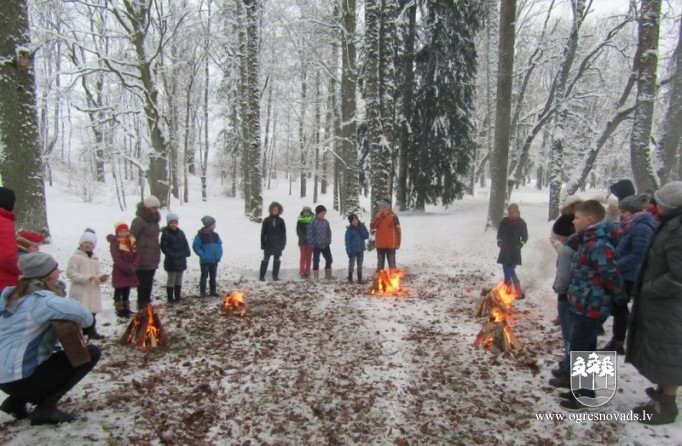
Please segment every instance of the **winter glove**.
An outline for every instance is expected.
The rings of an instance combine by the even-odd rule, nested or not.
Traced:
[[[524,244],[525,246],[525,241],[521,241],[520,244],[520,248],[523,248]]]

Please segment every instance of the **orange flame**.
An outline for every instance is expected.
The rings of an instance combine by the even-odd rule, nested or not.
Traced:
[[[519,293],[513,290],[511,286],[502,282],[493,289],[497,291],[500,298],[500,301],[504,304],[507,309],[511,308],[512,303],[520,297]]]
[[[381,270],[374,281],[374,285],[370,293],[371,295],[390,296],[398,294],[401,290],[401,286],[400,284],[401,280],[404,276],[404,272],[397,270]]]
[[[146,310],[148,321],[147,329],[144,336],[144,340],[142,344],[142,348],[147,348],[147,341],[149,341],[149,346],[152,348],[156,348],[158,345],[158,340],[159,328],[154,325],[154,313],[151,304],[147,304]]]
[[[236,313],[242,318],[246,313],[246,309],[245,298],[246,292],[240,291],[236,291],[231,294],[225,296],[222,307],[219,313],[226,315],[231,315]]]

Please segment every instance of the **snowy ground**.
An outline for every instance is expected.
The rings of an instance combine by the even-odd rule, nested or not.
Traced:
[[[104,288],[104,312],[97,318],[107,339],[99,344],[104,352],[99,366],[61,403],[64,409],[80,413],[79,421],[57,427],[30,427],[29,421],[15,421],[0,412],[0,436],[6,444],[88,444],[97,440],[111,444],[399,444],[681,444],[682,420],[668,426],[648,427],[632,421],[539,421],[535,414],[560,413],[557,392],[546,383],[561,351],[558,328],[550,324],[556,313],[556,299],[551,290],[555,255],[547,240],[550,226],[546,221],[546,194],[529,189],[514,194],[529,225],[531,239],[524,249],[524,265],[518,272],[527,286],[527,299],[516,303],[512,329],[524,348],[515,354],[497,356],[471,346],[483,322],[471,315],[481,287],[495,284],[500,278],[494,233],[483,231],[488,200],[483,191],[446,209],[431,208],[424,214],[400,214],[404,236],[397,262],[406,270],[404,297],[383,299],[368,296],[367,286],[350,285],[342,281],[313,283],[298,280],[295,217],[305,201],[287,196],[285,184],[279,192],[266,191],[265,199],[283,201],[290,239],[283,261],[282,283],[257,283],[256,270],[260,259],[259,226],[241,217],[242,201],[222,197],[172,208],[181,216],[180,226],[192,238],[204,214],[214,215],[226,252],[219,269],[219,291],[248,290],[248,316],[242,319],[218,315],[219,300],[201,301],[189,297],[183,306],[169,309],[158,300],[156,306],[173,340],[167,351],[144,352],[117,344],[126,324],[114,317],[110,286]],[[54,244],[43,248],[65,265],[85,226],[94,228],[99,236],[98,252],[106,271],[111,265],[105,238],[117,220],[132,220],[135,206],[121,213],[112,199],[104,196],[96,203],[83,203],[59,186],[48,190],[48,209]],[[596,414],[626,413],[645,400],[643,389],[650,385],[618,357],[618,394]],[[347,221],[329,211],[334,236],[333,249],[335,273],[341,279],[347,262],[342,240]],[[184,282],[187,294],[198,294],[198,262],[194,256]],[[162,297],[165,274],[160,269],[154,293]],[[366,256],[366,277],[375,265],[374,252]],[[331,210],[330,196],[320,200]]]

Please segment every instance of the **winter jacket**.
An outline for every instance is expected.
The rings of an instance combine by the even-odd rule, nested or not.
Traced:
[[[146,270],[155,270],[159,267],[161,253],[159,239],[160,228],[159,224],[160,218],[160,214],[155,214],[142,203],[137,204],[136,218],[132,221],[129,234],[136,238],[137,246],[137,251],[139,255],[139,266],[135,269]]]
[[[17,285],[21,272],[17,266],[18,260],[18,256],[16,244],[15,214],[0,207],[0,291],[6,287]]]
[[[270,255],[279,256],[285,248],[287,242],[285,221],[278,215],[271,215],[263,219],[260,239],[261,249],[264,250],[266,255]]]
[[[568,238],[565,245],[564,244],[558,254],[557,261],[557,265],[555,279],[553,285],[553,289],[559,296],[559,300],[563,301],[567,301],[567,295],[572,273],[573,257],[579,246],[579,239],[576,233]]]
[[[628,332],[628,345],[626,359],[633,364],[644,377],[656,384],[682,385],[682,209],[669,215],[660,215],[662,223],[657,230],[642,267],[642,273],[634,294],[635,296]]]
[[[70,281],[70,287],[69,296],[78,301],[86,308],[93,313],[98,313],[102,311],[100,283],[100,277],[102,273],[100,269],[99,260],[96,254],[89,255],[79,247],[69,260],[66,272],[67,277]]]
[[[315,216],[311,216],[313,215],[307,216],[299,215],[297,219],[296,231],[298,238],[298,245],[301,246],[307,245],[309,244],[307,236],[307,230],[308,226]]]
[[[497,239],[498,247],[500,247],[500,251],[498,256],[497,263],[513,265],[522,265],[521,253],[521,249],[528,239],[528,235],[527,226],[524,220],[520,218],[516,219],[511,219],[505,216],[500,223],[498,230]]]
[[[653,216],[648,213],[644,213],[642,217],[637,220],[632,228],[625,233],[621,232],[619,240],[616,246],[616,250],[618,257],[616,262],[621,272],[621,276],[624,281],[635,283],[638,277],[641,264],[645,258],[656,228],[658,224]]]
[[[360,253],[366,251],[365,242],[369,237],[369,233],[367,228],[364,223],[359,223],[358,226],[349,225],[347,228],[345,236],[346,253],[349,255],[356,253]]]
[[[400,249],[401,243],[401,226],[398,218],[392,211],[388,211],[384,212],[379,212],[370,223],[370,228],[376,231],[375,246],[378,249]]]
[[[139,257],[136,248],[136,243],[134,237],[129,237],[127,242],[119,239],[111,233],[105,238],[110,244],[110,253],[113,261],[112,278],[112,286],[116,288],[138,287],[139,283],[135,271]]]
[[[187,270],[187,259],[191,254],[190,248],[184,232],[180,229],[173,230],[169,227],[165,227],[162,231],[160,245],[161,249],[165,256],[164,261],[164,269],[168,272],[175,272]]]
[[[222,244],[220,237],[216,232],[208,228],[201,228],[198,232],[193,241],[193,249],[196,255],[200,257],[200,264],[216,264],[220,262],[223,253]]]
[[[623,282],[616,264],[616,257],[615,246],[617,238],[617,225],[607,221],[601,221],[589,227],[577,234],[579,246],[573,257],[573,268],[569,285],[568,295],[571,311],[595,319],[605,320],[610,314],[613,303],[623,303],[627,300],[623,287]]]
[[[307,235],[308,243],[314,248],[318,248],[323,249],[331,245],[332,238],[331,229],[329,223],[326,219],[322,218],[316,216],[307,227]]]
[[[31,376],[37,367],[51,356],[55,348],[57,340],[57,335],[51,324],[51,320],[67,320],[72,321],[82,328],[90,327],[94,321],[92,314],[77,301],[59,296],[50,291],[37,289],[31,294],[19,299],[17,305],[12,308],[7,308],[7,299],[15,287],[8,287],[0,295],[0,383],[7,383],[19,380]]]

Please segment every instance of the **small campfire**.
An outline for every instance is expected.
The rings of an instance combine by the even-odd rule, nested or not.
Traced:
[[[401,281],[404,276],[404,272],[397,270],[382,270],[377,274],[375,275],[372,288],[370,291],[370,295],[389,296],[394,296],[400,293],[401,289]]]
[[[123,335],[121,343],[139,347],[143,349],[147,349],[161,347],[167,347],[170,343],[170,339],[162,325],[158,316],[153,310],[152,304],[148,304],[146,308],[135,314]]]
[[[244,298],[247,292],[241,291],[235,291],[225,297],[219,311],[223,315],[237,315],[241,317],[245,316],[246,312],[246,303]]]
[[[495,353],[508,352],[520,349],[520,344],[511,331],[508,319],[511,313],[512,302],[520,296],[512,291],[503,283],[491,288],[484,289],[474,311],[475,317],[487,316],[490,318],[484,324],[475,341],[474,345],[493,351]]]

